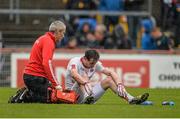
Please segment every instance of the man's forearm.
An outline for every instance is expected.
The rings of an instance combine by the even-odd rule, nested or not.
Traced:
[[[60,84],[57,79],[54,73],[51,60],[43,60],[43,66],[46,73],[50,82],[51,82],[54,87]]]
[[[120,83],[122,83],[122,81],[115,72],[111,71],[111,76],[114,81],[117,85]]]
[[[102,72],[107,75],[111,77],[112,79],[116,84],[117,85],[120,83],[122,83],[121,79],[120,79],[116,73],[108,68],[105,68]]]
[[[73,71],[72,70],[71,75],[78,83],[83,85],[87,83],[88,82],[88,78],[87,80],[85,77],[83,77],[75,71]]]

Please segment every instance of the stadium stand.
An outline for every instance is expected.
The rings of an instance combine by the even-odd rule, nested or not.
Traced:
[[[20,23],[15,23],[15,20],[17,16],[14,14],[12,14],[13,19],[9,18],[11,17],[11,15],[5,14],[1,14],[0,25],[0,30],[2,34],[2,38],[3,46],[6,47],[14,47],[19,46],[24,47],[31,46],[34,41],[38,36],[42,34],[42,32],[47,31],[48,27],[47,28],[49,22],[54,19],[58,19],[59,15],[57,18],[57,16],[49,15],[51,16],[35,15],[21,15],[20,18]],[[60,9],[63,4],[60,3],[62,2],[58,0],[48,1],[48,2],[45,0],[31,0],[33,1],[25,0],[20,0],[19,5],[21,9]],[[6,0],[1,0],[0,3],[0,7],[1,9],[6,8],[10,8],[10,1]],[[13,3],[13,7],[16,8],[16,3]],[[33,5],[29,5],[32,4],[33,2]]]
[[[48,26],[53,20],[62,19],[71,27],[67,27],[67,35],[75,35],[72,33],[76,33],[77,29],[77,21],[82,15],[82,18],[96,18],[97,24],[102,23],[106,25],[108,32],[111,34],[116,25],[113,26],[111,25],[108,26],[105,20],[103,20],[102,16],[105,18],[107,14],[109,13],[105,11],[103,14],[106,14],[106,15],[98,14],[90,15],[90,11],[92,14],[92,10],[98,10],[99,0],[95,1],[77,0],[74,3],[73,0],[55,0],[51,1],[43,0],[30,0],[32,1],[26,0],[0,0],[0,10],[4,9],[13,11],[16,10],[22,10],[24,9],[29,10],[30,14],[26,13],[21,12],[19,15],[17,11],[16,12],[4,13],[1,11],[0,27],[0,31],[2,35],[2,39],[3,47],[17,47],[15,46],[24,47],[30,47],[36,38],[43,33],[48,30]],[[126,0],[125,4],[124,9],[118,16],[124,15],[128,15],[126,21],[128,32],[127,36],[132,39],[133,48],[141,48],[141,44],[140,42],[141,36],[138,36],[140,31],[140,22],[141,20],[150,16],[154,16],[156,22],[157,20],[157,25],[164,25],[160,22],[162,15],[161,9],[163,5],[161,0],[154,1],[152,0],[147,1],[139,0]],[[53,10],[57,12],[54,14],[49,14],[54,11],[52,11],[47,14],[45,12],[41,13],[43,9],[47,11]],[[74,9],[77,10],[82,10],[77,12],[78,15],[71,15],[75,13]],[[175,46],[178,46],[179,41],[175,39]],[[91,6],[94,1],[93,7],[86,6],[90,2]],[[140,15],[141,10],[143,12],[144,10],[147,12]],[[170,29],[172,32],[179,31],[174,29]],[[73,3],[74,6],[69,5],[68,3]],[[39,11],[30,11],[32,10],[41,10]],[[89,11],[84,12],[83,10],[88,10]],[[172,26],[177,26],[177,23]],[[119,16],[119,23],[121,21]],[[71,10],[68,12],[65,10]],[[62,12],[59,15],[58,12]],[[117,14],[114,11],[113,14]],[[62,11],[57,10],[63,10]],[[164,29],[161,30],[164,31]],[[115,48],[117,47],[112,47]]]
[[[50,15],[32,14],[1,14],[0,25],[0,30],[2,34],[3,46],[6,47],[14,47],[19,46],[24,47],[31,46],[31,45],[37,37],[38,36],[42,34],[42,32],[47,31],[49,23],[55,19],[60,19],[61,17],[61,15]],[[21,9],[27,9],[32,10],[30,9],[44,10],[42,9],[51,10],[58,10],[63,9],[67,6],[67,2],[63,0],[55,0],[51,1],[43,0],[30,0],[32,1],[26,0],[1,0],[0,3],[0,8],[3,9],[8,9],[12,10]],[[62,16],[66,18],[64,19],[69,19],[66,17],[70,17],[66,14]],[[77,5],[82,1],[75,1],[78,3]],[[32,4],[33,2],[33,6]]]

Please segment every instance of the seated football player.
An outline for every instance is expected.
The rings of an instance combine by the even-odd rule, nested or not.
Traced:
[[[91,104],[95,103],[98,99],[100,99],[105,92],[109,88],[118,96],[124,99],[130,104],[140,104],[145,101],[146,101],[149,95],[148,93],[145,93],[140,96],[136,97],[133,96],[127,92],[121,80],[116,73],[108,68],[103,66],[101,62],[99,60],[99,53],[95,50],[87,50],[84,56],[82,57],[75,57],[70,60],[67,67],[66,77],[65,81],[66,87],[67,89],[76,91],[76,93],[80,95],[79,99],[78,99],[77,103],[82,104]],[[92,79],[92,78],[96,71],[105,74],[107,77],[105,79],[96,81]]]

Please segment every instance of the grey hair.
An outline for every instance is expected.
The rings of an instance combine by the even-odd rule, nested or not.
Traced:
[[[96,26],[96,30],[97,30],[103,34],[105,34],[105,33],[107,30],[105,25],[103,24],[99,24]]]
[[[57,21],[52,22],[49,27],[49,31],[55,32],[57,30],[65,30],[66,29],[66,25],[61,21],[59,20],[55,20]]]

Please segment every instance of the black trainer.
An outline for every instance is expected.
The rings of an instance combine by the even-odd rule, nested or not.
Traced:
[[[14,96],[11,96],[8,101],[8,103],[22,103],[23,101],[23,97],[28,90],[26,87],[22,87],[24,88],[19,89]]]
[[[149,96],[149,93],[144,93],[144,94],[136,97],[129,102],[129,104],[140,104],[147,100]]]
[[[84,104],[93,104],[95,101],[94,97],[90,96],[87,96],[85,100]]]

